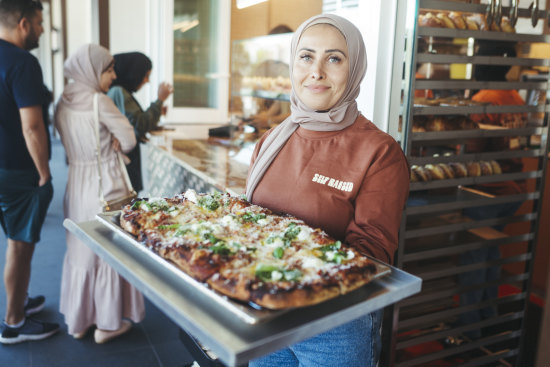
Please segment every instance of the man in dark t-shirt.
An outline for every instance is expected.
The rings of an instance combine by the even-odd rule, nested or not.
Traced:
[[[0,342],[4,344],[12,344],[28,340],[42,339],[54,334],[59,328],[58,324],[39,321],[29,316],[40,311],[44,306],[45,300],[43,296],[28,297],[27,293],[30,278],[32,257],[48,207],[53,195],[49,165],[50,149],[49,135],[43,116],[43,106],[48,104],[41,70],[38,60],[27,51],[38,47],[38,40],[43,31],[42,22],[42,6],[39,0],[0,0],[0,112],[0,198],[0,223],[8,239],[4,269],[4,282],[7,302],[4,320],[0,326]]]

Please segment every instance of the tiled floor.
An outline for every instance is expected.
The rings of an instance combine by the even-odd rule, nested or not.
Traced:
[[[146,305],[147,314],[144,321],[136,326],[127,334],[106,344],[98,345],[94,343],[92,333],[81,340],[76,340],[67,334],[62,315],[58,312],[61,271],[65,247],[65,232],[62,226],[63,216],[63,197],[67,174],[63,149],[59,140],[53,139],[53,156],[50,164],[54,183],[54,197],[42,233],[42,239],[37,245],[33,259],[30,295],[42,294],[46,296],[46,308],[35,317],[50,321],[55,321],[61,324],[61,331],[52,337],[42,341],[22,343],[10,346],[0,345],[0,366],[27,367],[40,367],[44,366],[67,367],[113,366],[120,367],[130,366],[135,367],[180,367],[192,361],[190,356],[179,340],[177,326],[149,301]],[[0,230],[0,263],[3,269],[6,241],[4,234]],[[0,297],[0,315],[2,319],[5,311],[5,297],[2,271],[0,275],[2,279]]]

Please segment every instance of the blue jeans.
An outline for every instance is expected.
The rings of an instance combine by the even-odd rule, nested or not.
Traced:
[[[250,362],[248,367],[318,367],[322,366],[331,367],[337,366],[356,367],[376,367],[379,358],[381,347],[381,338],[380,334],[383,310],[379,310],[311,338]]]

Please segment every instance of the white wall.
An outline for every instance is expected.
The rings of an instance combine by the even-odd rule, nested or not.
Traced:
[[[378,46],[378,39],[377,35],[379,23],[379,14],[382,0],[359,1],[359,8],[345,9],[341,9],[335,13],[344,17],[354,23],[359,29],[363,37],[366,48],[367,58],[367,73],[361,85],[360,95],[357,100],[359,109],[364,116],[373,121],[375,89],[377,64]],[[376,124],[380,122],[372,121]]]
[[[110,32],[110,50],[112,54],[138,51],[147,55],[153,60],[153,66],[151,82],[143,87],[135,95],[140,104],[145,108],[149,105],[152,100],[156,99],[156,82],[158,79],[159,63],[151,52],[151,33],[151,18],[150,14],[151,0],[117,0],[115,1],[109,1],[109,12],[110,20],[109,24]],[[158,0],[153,2],[157,4]]]
[[[67,55],[70,55],[76,51],[82,44],[91,43],[93,39],[92,26],[92,0],[66,0],[67,24]]]

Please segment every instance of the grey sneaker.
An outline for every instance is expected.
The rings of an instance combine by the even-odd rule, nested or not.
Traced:
[[[56,323],[43,322],[27,317],[23,326],[16,328],[8,327],[4,321],[0,327],[0,343],[7,344],[13,344],[33,340],[39,340],[44,339],[56,333],[59,329],[59,325]]]
[[[45,302],[45,297],[41,295],[34,297],[28,297],[26,303],[24,307],[25,315],[28,316],[35,314],[39,312],[44,308]]]

